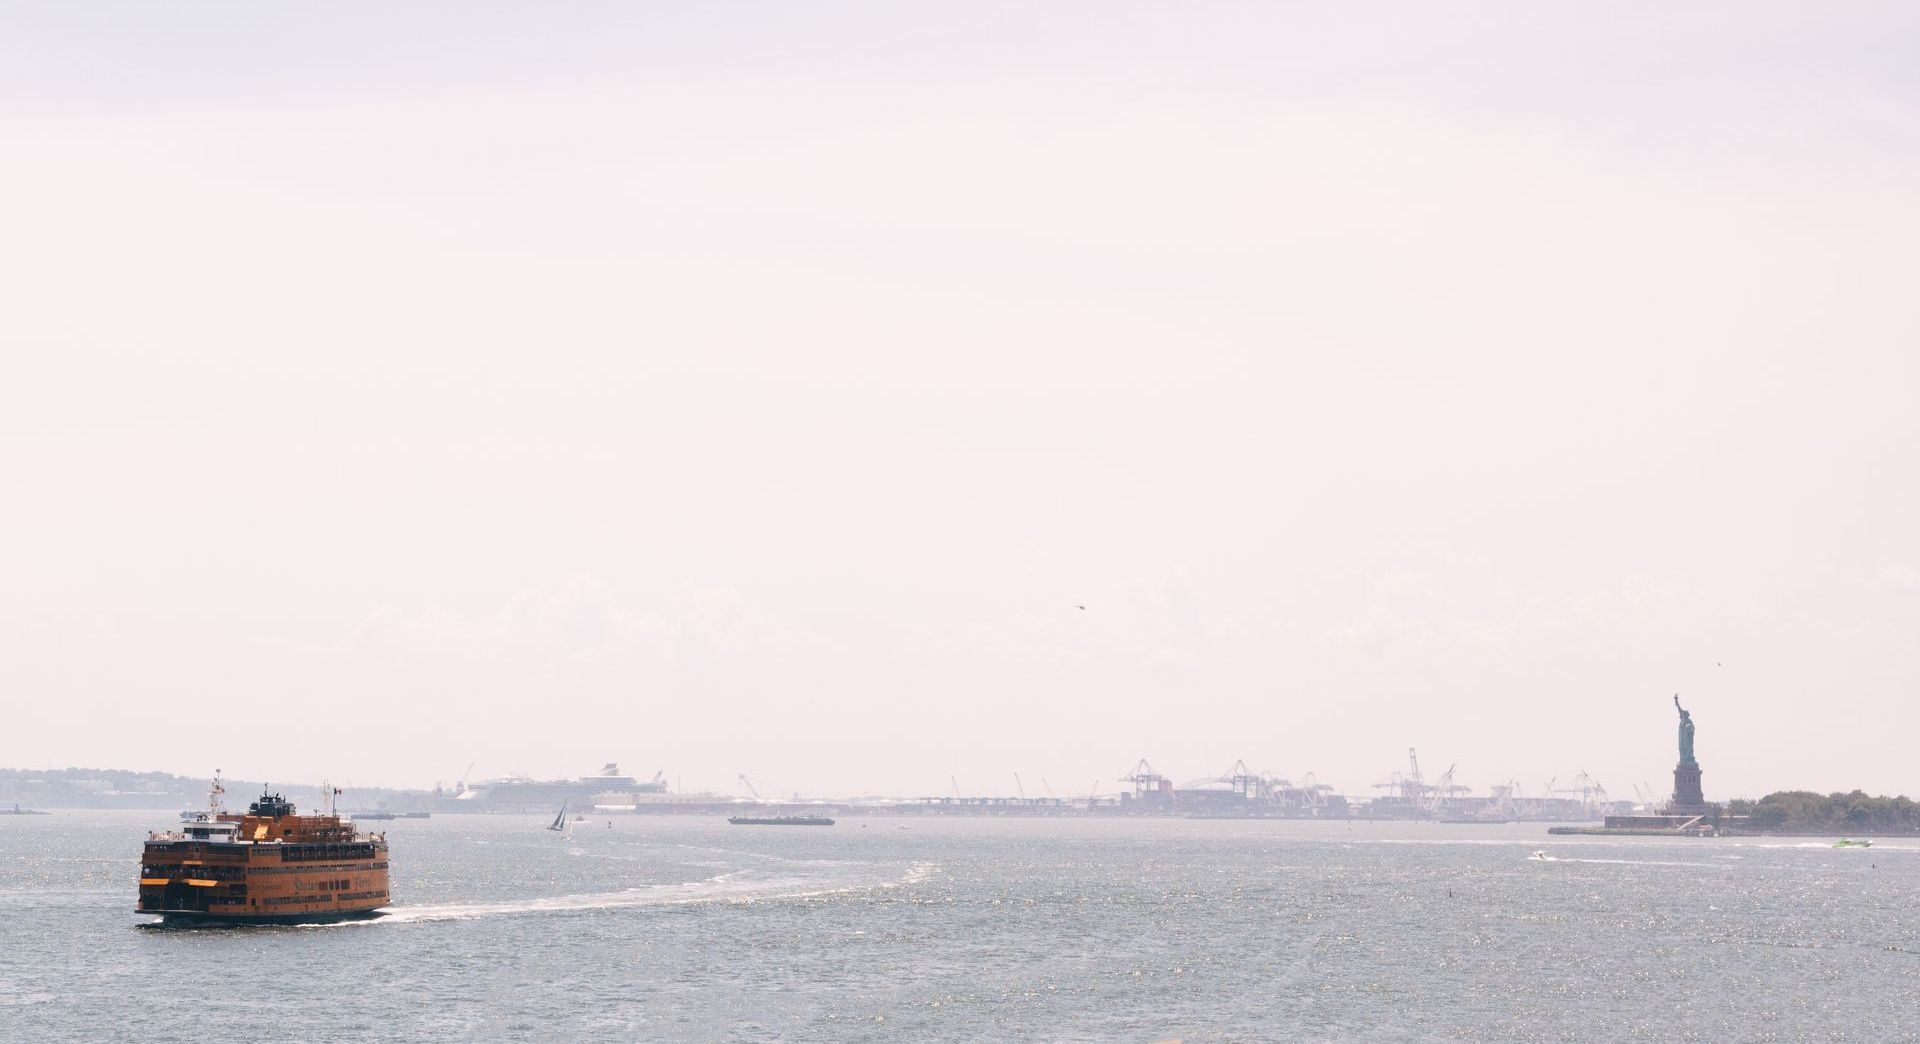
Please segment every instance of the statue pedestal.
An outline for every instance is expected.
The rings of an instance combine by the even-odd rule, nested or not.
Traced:
[[[1701,785],[1702,771],[1697,763],[1684,763],[1676,764],[1674,772],[1674,789],[1669,811],[1678,814],[1702,812],[1708,811],[1709,807],[1704,799]]]

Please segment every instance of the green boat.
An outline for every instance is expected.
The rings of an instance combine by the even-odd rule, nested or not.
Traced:
[[[1872,840],[1862,840],[1846,839],[1842,838],[1833,845],[1834,848],[1867,848],[1872,846]]]

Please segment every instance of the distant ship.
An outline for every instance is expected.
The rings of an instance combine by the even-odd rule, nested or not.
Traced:
[[[0,809],[0,815],[14,815],[18,816],[33,815],[46,815],[50,813],[42,811],[30,809],[23,809],[16,801],[10,809]]]
[[[1873,842],[1868,840],[1841,839],[1832,846],[1835,848],[1864,848],[1871,847]]]
[[[822,816],[781,815],[764,817],[740,816],[730,816],[727,821],[733,825],[784,826],[833,826],[835,821],[830,818]]]
[[[162,916],[162,923],[172,925],[316,923],[370,917],[389,902],[388,848],[384,835],[359,833],[353,823],[333,813],[301,816],[282,795],[264,792],[241,816],[220,809],[221,784],[216,773],[206,811],[172,831],[150,833],[144,846],[136,911]]]
[[[476,811],[528,811],[551,808],[563,802],[570,802],[577,807],[590,808],[605,798],[632,800],[634,795],[667,793],[664,773],[659,773],[651,780],[643,781],[621,772],[617,763],[607,763],[600,773],[571,779],[536,780],[526,776],[512,776],[475,783],[463,789],[455,800],[461,807]]]

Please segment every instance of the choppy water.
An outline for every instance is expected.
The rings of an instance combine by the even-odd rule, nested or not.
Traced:
[[[563,841],[537,817],[451,817],[389,823],[396,908],[382,920],[326,927],[143,931],[132,909],[139,843],[166,815],[81,812],[0,819],[0,1037],[9,1040],[628,1040],[651,1039],[1320,1040],[1920,1040],[1920,841],[1885,841],[1868,850],[1833,850],[1826,841],[1547,839],[1543,828],[1160,820],[1132,821],[844,820],[834,828],[747,828],[696,818],[598,820]]]

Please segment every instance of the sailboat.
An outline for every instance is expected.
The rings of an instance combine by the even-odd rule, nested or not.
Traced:
[[[554,820],[547,829],[551,831],[558,832],[565,830],[567,825],[566,812],[566,804],[564,801]]]

